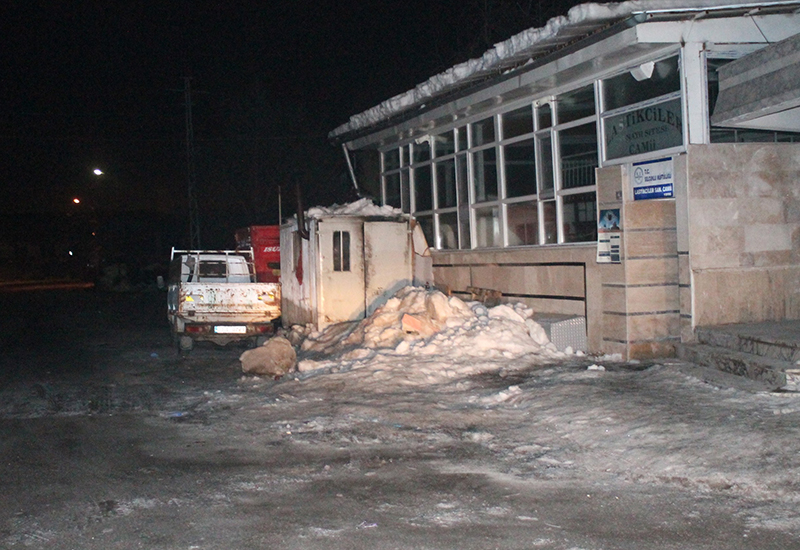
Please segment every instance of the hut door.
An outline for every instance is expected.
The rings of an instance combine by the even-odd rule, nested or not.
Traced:
[[[381,306],[399,290],[405,286],[412,284],[413,275],[412,252],[410,243],[407,223],[394,221],[373,221],[364,223],[364,249],[366,312],[368,316]]]
[[[320,329],[332,323],[362,319],[365,315],[365,300],[363,242],[362,220],[335,219],[319,221],[318,232],[320,259],[320,284],[318,290],[318,324]]]

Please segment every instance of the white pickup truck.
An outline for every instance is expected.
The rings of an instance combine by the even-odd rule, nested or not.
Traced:
[[[255,281],[251,251],[209,250],[178,250],[172,249],[168,283],[168,317],[176,345],[181,353],[185,354],[192,350],[195,341],[210,341],[220,345],[225,345],[231,342],[248,339],[259,346],[274,331],[274,321],[280,318],[280,283],[259,283]]]

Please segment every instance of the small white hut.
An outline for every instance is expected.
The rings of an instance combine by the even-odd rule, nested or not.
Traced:
[[[405,285],[432,283],[431,259],[423,233],[412,218],[398,209],[387,206],[379,207],[366,198],[341,206],[311,208],[300,219],[296,216],[282,225],[280,230],[282,299],[282,321],[284,326],[312,324],[318,331],[333,323],[359,320],[373,312]]]

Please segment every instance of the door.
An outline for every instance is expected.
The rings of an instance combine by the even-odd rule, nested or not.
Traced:
[[[373,221],[364,223],[364,254],[366,314],[369,315],[382,305],[400,289],[411,284],[413,279],[413,262],[408,223],[393,221]]]
[[[361,219],[333,218],[318,221],[319,274],[318,299],[318,327],[321,331],[327,325],[339,322],[359,320],[365,317],[365,288],[363,246],[363,223]]]

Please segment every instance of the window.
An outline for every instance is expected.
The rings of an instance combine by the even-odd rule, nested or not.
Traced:
[[[498,186],[497,175],[497,160],[495,148],[493,147],[472,153],[472,170],[475,201],[479,202],[495,200],[497,197]]]
[[[350,272],[350,233],[347,231],[333,231],[333,270],[336,272]]]
[[[524,140],[509,144],[504,147],[504,159],[506,190],[506,197],[517,197],[536,194],[536,170],[534,141],[532,137]]]
[[[431,165],[427,164],[414,169],[414,185],[415,211],[426,211],[431,210],[433,206],[432,201],[432,184]]]
[[[471,125],[472,131],[472,138],[471,147],[475,147],[494,142],[495,138],[494,125],[494,116],[474,123]]]
[[[510,246],[523,245],[533,245],[540,244],[539,239],[539,228],[538,203],[534,201],[525,202],[510,204],[507,207],[507,223],[509,231],[508,243]]]
[[[607,79],[602,82],[604,101],[604,111],[608,111],[642,102],[672,93],[680,91],[680,73],[677,55],[667,59],[646,63],[620,75]]]
[[[679,56],[675,55],[666,59],[644,63],[622,74],[603,80],[601,84],[604,94],[604,107],[603,122],[605,138],[605,158],[610,160],[639,155],[683,146],[682,102],[681,96]]]
[[[430,136],[429,140],[393,148],[392,158],[399,157],[399,168],[385,162],[384,193],[405,206],[409,203],[406,193],[412,194],[411,211],[422,228],[430,246],[443,250],[540,245],[591,241],[596,239],[596,193],[595,172],[599,162],[598,110],[595,92],[598,83],[594,82],[557,95],[512,106],[506,110]],[[411,150],[411,163],[405,165],[403,151]],[[411,181],[404,181],[404,172],[408,167]]]
[[[598,165],[598,145],[596,124],[587,124],[559,131],[558,133],[560,148],[562,189],[569,189],[594,185],[595,181],[595,170]]]
[[[502,122],[502,127],[503,139],[507,139],[531,133],[533,132],[533,110],[531,105],[527,105],[523,107],[503,114],[501,118]]]
[[[198,275],[199,279],[214,278],[227,278],[227,262],[223,260],[219,261],[204,260],[199,262],[198,271]]]

